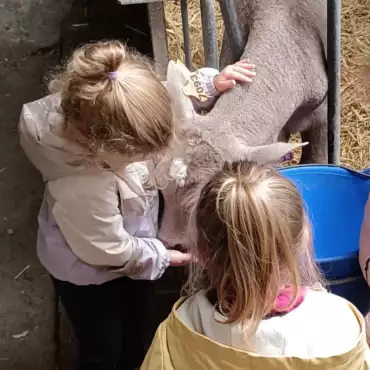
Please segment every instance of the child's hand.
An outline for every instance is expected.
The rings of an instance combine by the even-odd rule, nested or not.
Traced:
[[[183,266],[188,264],[192,262],[193,260],[193,255],[189,253],[184,253],[180,251],[172,249],[170,250],[168,250],[168,252],[170,256],[170,266]]]
[[[225,67],[214,79],[214,85],[216,89],[220,94],[226,91],[235,87],[237,82],[241,82],[248,83],[252,82],[252,79],[256,74],[254,70],[256,65],[250,64],[248,59],[244,59],[232,65]]]

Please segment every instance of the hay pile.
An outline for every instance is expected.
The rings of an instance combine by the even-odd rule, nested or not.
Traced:
[[[341,133],[341,153],[342,163],[354,168],[361,169],[370,166],[370,107],[366,106],[358,84],[358,79],[364,64],[364,55],[370,55],[370,0],[342,0],[342,73],[341,102],[342,106]],[[170,58],[184,60],[180,5],[178,1],[170,0],[165,0],[166,24]],[[198,67],[204,65],[202,38],[200,15],[199,0],[188,0],[190,29],[192,45],[193,66]],[[223,31],[222,18],[216,1],[216,16],[218,33],[219,51],[221,46],[221,39]],[[367,82],[370,84],[370,73]],[[370,56],[368,62],[370,63]]]

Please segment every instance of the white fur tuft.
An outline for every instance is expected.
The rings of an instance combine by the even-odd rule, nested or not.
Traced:
[[[175,180],[176,184],[180,187],[184,187],[187,177],[187,166],[182,158],[175,158],[172,163],[171,166],[170,171],[170,175],[171,179]]]

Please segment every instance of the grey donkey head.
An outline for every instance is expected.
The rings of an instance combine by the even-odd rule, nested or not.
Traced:
[[[218,125],[222,124],[222,117],[211,126],[204,116],[198,115],[194,110],[191,100],[183,94],[183,88],[188,80],[190,72],[183,64],[171,61],[168,66],[167,77],[167,87],[172,97],[175,115],[180,128],[181,148],[177,148],[182,154],[183,160],[187,167],[187,176],[183,186],[179,186],[174,180],[163,190],[164,204],[164,212],[158,237],[168,246],[182,245],[186,247],[192,242],[192,238],[196,233],[191,218],[197,204],[200,192],[204,185],[213,174],[222,168],[223,163],[243,160],[255,162],[262,164],[266,163],[277,163],[295,149],[306,145],[308,143],[287,143],[279,142],[264,146],[250,147],[239,141],[237,137],[219,137],[219,129]]]

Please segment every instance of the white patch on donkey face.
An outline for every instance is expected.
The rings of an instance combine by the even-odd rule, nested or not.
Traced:
[[[182,158],[175,158],[172,163],[170,170],[170,175],[171,179],[175,180],[177,186],[182,187],[184,186],[187,178],[187,166]]]

